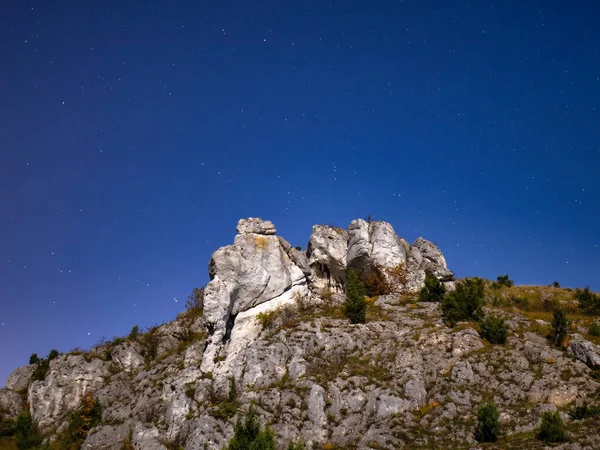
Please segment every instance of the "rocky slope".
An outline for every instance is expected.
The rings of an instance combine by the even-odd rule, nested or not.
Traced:
[[[477,448],[473,435],[479,403],[491,400],[498,406],[503,433],[501,445],[507,448],[543,447],[534,437],[542,411],[559,411],[569,428],[569,441],[563,448],[600,448],[597,424],[592,420],[573,422],[567,413],[570,407],[595,402],[600,386],[594,377],[600,362],[600,352],[583,327],[574,329],[566,351],[553,348],[544,336],[549,313],[530,313],[522,309],[522,294],[546,304],[553,301],[569,305],[570,297],[564,290],[531,288],[513,293],[507,289],[494,294],[486,308],[506,318],[510,330],[507,344],[491,345],[480,337],[477,323],[460,323],[452,329],[445,325],[438,303],[417,303],[415,294],[423,285],[426,270],[453,288],[452,275],[438,246],[419,237],[413,245],[398,237],[389,223],[354,220],[346,230],[320,225],[315,226],[304,253],[277,235],[273,223],[256,219],[240,220],[233,245],[217,249],[209,262],[210,281],[206,287],[202,307],[182,313],[176,320],[136,335],[106,343],[88,351],[63,354],[49,361],[47,373],[41,375],[37,364],[16,369],[0,392],[0,418],[13,419],[28,410],[42,432],[52,440],[68,425],[72,411],[80,407],[87,394],[98,398],[102,406],[102,421],[88,433],[82,449],[220,449],[232,435],[236,417],[254,403],[264,423],[269,423],[283,449],[292,441],[304,440],[308,448]],[[377,270],[398,292],[369,299],[366,324],[351,325],[341,312],[346,268]],[[399,266],[403,269],[401,278],[392,276]]]

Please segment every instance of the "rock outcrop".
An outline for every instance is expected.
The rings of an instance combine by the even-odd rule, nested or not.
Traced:
[[[348,232],[340,228],[323,225],[314,225],[307,247],[308,262],[312,273],[312,282],[315,289],[325,290],[337,292],[343,292],[345,281],[346,260],[348,249]]]
[[[267,310],[291,301],[294,295],[308,295],[308,281],[305,273],[308,269],[306,260],[301,255],[292,253],[288,243],[274,236],[275,229],[272,223],[253,218],[240,220],[237,227],[239,234],[235,237],[233,245],[220,248],[212,255],[209,265],[209,273],[211,280],[206,287],[204,297],[204,313],[207,322],[212,331],[209,346],[203,357],[202,370],[209,372],[213,371],[215,360],[221,347],[232,336],[236,338],[230,346],[234,348],[243,341],[247,341],[257,330],[247,319]],[[269,301],[268,307],[259,307]],[[289,256],[290,252],[298,263]]]
[[[538,324],[517,313],[501,311],[509,326],[508,343],[496,346],[485,342],[472,323],[448,328],[437,303],[418,303],[414,295],[382,295],[368,305],[366,324],[352,324],[340,313],[347,267],[370,265],[385,269],[406,268],[406,290],[413,293],[421,287],[427,270],[446,282],[453,277],[438,246],[419,237],[411,246],[386,222],[352,221],[348,231],[324,225],[315,225],[305,254],[276,234],[274,224],[258,219],[240,220],[233,244],[216,250],[209,263],[210,281],[205,289],[202,315],[197,311],[183,312],[177,319],[139,335],[108,342],[82,354],[63,354],[50,361],[49,371],[41,381],[30,381],[35,365],[16,369],[0,392],[0,419],[15,419],[27,406],[42,430],[51,436],[69,422],[70,412],[78,408],[88,392],[98,398],[103,408],[101,423],[89,432],[83,450],[121,450],[126,442],[135,448],[163,450],[174,448],[193,450],[222,448],[232,436],[236,418],[254,404],[263,422],[268,422],[283,450],[289,442],[303,440],[309,449],[330,448],[474,448],[473,428],[479,403],[492,398],[501,413],[502,428],[507,439],[533,432],[539,425],[540,412],[588,403],[600,388],[591,371],[600,365],[598,347],[578,335],[572,335],[567,353],[552,347],[545,337],[532,331]],[[600,440],[592,425],[584,423],[570,431],[570,439],[581,448],[599,448]]]

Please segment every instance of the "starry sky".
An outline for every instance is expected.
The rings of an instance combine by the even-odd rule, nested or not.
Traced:
[[[347,226],[352,219],[369,215],[392,223],[398,234],[411,242],[421,235],[439,244],[457,276],[510,274],[517,284],[547,284],[555,280],[566,286],[600,288],[599,218],[600,112],[600,5],[593,1],[459,1],[455,0],[333,1],[80,1],[4,0],[0,8],[0,386],[13,368],[27,363],[30,354],[92,346],[101,339],[126,334],[135,323],[145,327],[170,320],[183,310],[188,292],[208,282],[207,264],[213,250],[232,242],[238,218],[250,216],[273,220],[281,236],[305,248],[313,223]]]

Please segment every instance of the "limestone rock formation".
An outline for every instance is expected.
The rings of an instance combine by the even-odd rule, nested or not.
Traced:
[[[323,225],[315,225],[310,236],[307,249],[308,262],[312,272],[312,281],[315,289],[328,290],[339,292],[343,291],[345,283],[346,260],[348,249],[348,232],[340,228]]]
[[[50,361],[50,368],[49,372],[43,381],[34,381],[29,387],[27,399],[31,409],[31,414],[42,430],[46,430],[55,425],[57,421],[66,418],[69,412],[80,406],[82,399],[88,391],[94,392],[100,389],[107,381],[111,374],[107,363],[97,358],[87,358],[82,355],[62,355]]]
[[[244,319],[254,315],[265,308],[257,309],[251,314],[243,314],[269,301],[269,308],[292,300],[293,295],[308,295],[307,279],[305,273],[308,269],[302,256],[292,252],[290,247],[286,252],[287,243],[274,236],[275,228],[271,222],[252,219],[240,220],[237,227],[239,234],[235,237],[233,245],[220,248],[212,256],[209,265],[209,272],[211,280],[206,287],[204,299],[204,312],[207,322],[212,329],[211,341],[203,358],[202,369],[211,372],[220,347],[232,336],[236,336],[236,343],[247,338],[249,333],[256,333],[252,325],[243,326]],[[298,264],[288,255],[289,251]]]
[[[43,381],[30,381],[35,365],[16,369],[0,392],[0,419],[14,419],[28,406],[35,421],[50,438],[69,423],[70,412],[78,408],[87,392],[98,398],[103,408],[101,423],[89,432],[83,450],[120,450],[127,443],[139,449],[221,449],[232,436],[236,418],[254,404],[262,422],[269,422],[282,450],[292,441],[305,441],[307,449],[336,448],[477,448],[472,432],[480,402],[492,399],[501,413],[502,430],[507,439],[533,436],[542,411],[560,410],[566,423],[572,420],[564,412],[572,405],[581,405],[595,399],[600,386],[592,372],[600,363],[598,347],[578,335],[572,335],[567,353],[553,347],[542,334],[534,332],[537,324],[523,315],[500,310],[510,329],[506,345],[487,344],[471,322],[449,329],[437,303],[418,303],[414,295],[383,294],[369,303],[366,324],[351,324],[341,313],[346,268],[355,264],[373,264],[388,270],[402,264],[407,270],[407,291],[418,291],[427,270],[445,282],[452,277],[438,246],[419,237],[412,246],[397,235],[390,223],[353,221],[348,231],[320,224],[314,227],[305,254],[275,234],[274,224],[256,219],[241,220],[233,244],[216,250],[209,263],[210,280],[205,290],[203,316],[197,311],[187,311],[173,321],[134,336],[104,343],[86,353],[61,355],[52,360]],[[568,435],[575,448],[600,448],[600,438],[591,421],[572,428]]]

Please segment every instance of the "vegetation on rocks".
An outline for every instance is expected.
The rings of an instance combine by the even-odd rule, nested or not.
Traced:
[[[239,417],[234,428],[234,434],[225,450],[276,450],[276,446],[275,437],[268,427],[262,428],[258,420],[256,411],[251,407],[244,418]]]
[[[542,414],[542,420],[538,437],[541,440],[547,443],[554,443],[565,442],[567,438],[565,427],[559,413],[547,411]]]
[[[446,289],[442,282],[433,274],[427,271],[424,282],[424,286],[419,292],[419,300],[422,302],[440,302],[446,293]]]
[[[600,295],[597,294],[591,291],[587,285],[584,289],[576,289],[573,296],[578,302],[580,308],[585,314],[594,315],[600,315]]]
[[[551,327],[549,337],[550,340],[555,346],[560,347],[562,346],[567,336],[569,327],[569,322],[566,314],[564,310],[560,309],[557,309],[553,311]]]
[[[495,316],[488,316],[483,319],[481,323],[481,330],[483,337],[487,339],[491,344],[504,344],[506,343],[508,327],[505,320],[499,317]]]
[[[346,298],[346,302],[344,306],[344,312],[349,319],[351,323],[364,323],[366,318],[366,303],[365,298],[366,294],[364,285],[360,280],[356,271],[350,268],[347,272]]]
[[[493,403],[485,403],[481,405],[480,404],[477,415],[477,427],[475,433],[475,438],[480,442],[496,442],[500,436],[499,413],[496,407]]]
[[[30,361],[37,359],[36,366],[32,375],[32,379],[35,380],[40,381],[44,379],[49,370],[50,361],[56,358],[59,354],[57,350],[53,349],[49,352],[46,358],[40,359],[35,354],[30,357]]]
[[[480,278],[475,277],[458,282],[454,291],[449,292],[441,301],[441,306],[444,318],[453,327],[458,321],[478,320],[483,316],[484,294],[484,281]]]

